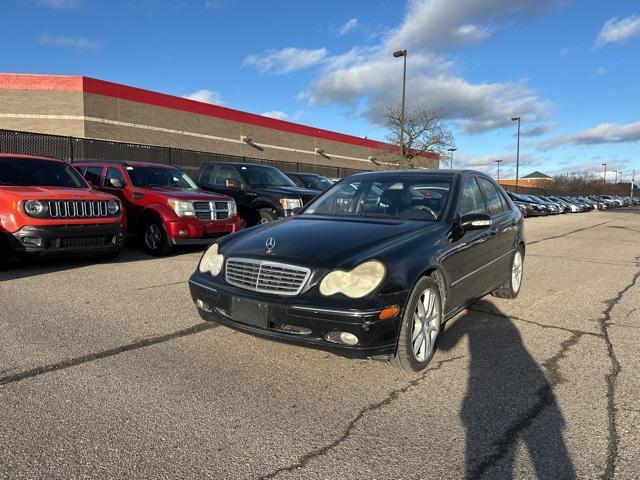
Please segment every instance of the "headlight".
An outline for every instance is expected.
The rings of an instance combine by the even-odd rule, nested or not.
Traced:
[[[235,202],[236,201],[232,201],[228,203],[228,213],[229,217],[233,217],[237,216],[238,212],[237,211],[237,206]]]
[[[302,203],[300,199],[286,198],[280,198],[279,201],[280,204],[284,210],[291,210],[293,209],[302,207]]]
[[[202,273],[210,272],[212,276],[217,276],[222,269],[224,262],[224,257],[222,254],[218,254],[218,245],[219,244],[215,243],[207,250],[201,259],[199,266],[199,271]]]
[[[174,210],[177,215],[181,217],[188,216],[194,216],[195,214],[193,204],[191,201],[186,201],[174,199],[168,199],[168,205]]]
[[[109,215],[115,215],[119,212],[120,208],[119,204],[118,202],[114,200],[110,200],[107,204],[107,210]]]
[[[329,296],[333,295],[337,293],[341,293],[351,298],[361,298],[373,292],[380,284],[384,278],[386,273],[386,269],[383,263],[373,260],[361,264],[350,271],[339,270],[335,270],[326,275],[320,283],[320,291],[322,295]]]
[[[33,216],[37,216],[41,214],[44,210],[44,206],[42,202],[37,200],[29,200],[24,203],[24,210],[28,215]]]

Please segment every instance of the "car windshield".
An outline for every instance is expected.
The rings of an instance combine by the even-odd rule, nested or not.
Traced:
[[[347,216],[395,218],[399,219],[433,221],[439,220],[448,200],[451,182],[449,178],[416,176],[378,178],[349,181],[344,181],[336,185],[313,202],[300,215]]]
[[[248,165],[240,166],[240,169],[247,182],[252,186],[297,186],[294,182],[277,168],[268,166]]]
[[[188,175],[180,170],[174,168],[152,167],[126,167],[133,186],[144,188],[155,187],[170,187],[186,189],[197,189],[196,185]]]
[[[89,188],[87,184],[78,172],[70,165],[61,162],[30,158],[12,157],[4,157],[0,159],[0,186],[43,186],[77,188]]]
[[[326,178],[320,175],[314,174],[297,174],[299,178],[302,182],[305,187],[318,190],[325,190],[333,186],[333,182]]]

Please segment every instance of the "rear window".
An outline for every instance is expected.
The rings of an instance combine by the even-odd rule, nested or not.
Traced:
[[[0,186],[44,186],[78,188],[87,188],[88,186],[82,177],[75,168],[68,164],[48,160],[14,157],[4,157],[0,159]]]

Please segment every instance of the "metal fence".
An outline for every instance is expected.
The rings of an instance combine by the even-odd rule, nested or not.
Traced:
[[[230,155],[167,147],[75,137],[54,135],[20,131],[4,130],[0,129],[0,153],[32,155],[55,158],[70,162],[78,160],[117,160],[146,162],[173,165],[193,175],[204,162],[231,162],[256,163],[274,166],[283,171],[295,171],[317,173],[332,178],[342,178],[364,170],[360,170],[303,163],[260,159],[251,157]]]

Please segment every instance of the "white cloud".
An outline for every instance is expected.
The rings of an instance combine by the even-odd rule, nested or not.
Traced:
[[[594,127],[573,135],[561,135],[539,144],[538,148],[544,151],[566,145],[589,145],[602,144],[625,143],[636,142],[640,141],[640,122],[626,124],[602,123]]]
[[[635,36],[640,36],[640,15],[633,15],[619,20],[618,17],[613,17],[605,23],[595,42],[595,47],[601,47],[607,44],[612,43],[623,42]]]
[[[343,35],[351,31],[357,27],[358,25],[358,20],[355,18],[350,18],[346,23],[339,27],[337,31],[338,35]]]
[[[270,50],[261,54],[253,54],[246,57],[242,63],[242,67],[252,66],[256,68],[262,73],[273,72],[277,74],[285,74],[304,69],[316,65],[326,58],[328,53],[325,48],[313,49],[301,49],[289,47],[281,50]]]
[[[531,137],[540,136],[548,133],[556,129],[556,125],[552,123],[543,123],[541,124],[532,126],[521,130],[521,136],[526,137]]]
[[[80,50],[92,50],[96,51],[102,49],[103,45],[101,41],[84,37],[57,36],[52,35],[48,32],[44,32],[39,38],[39,43],[42,45],[49,45],[62,48],[72,48]]]
[[[221,96],[218,92],[212,91],[205,89],[201,89],[189,94],[182,96],[185,98],[205,103],[208,103],[216,105],[223,105],[224,103],[222,100]]]
[[[53,9],[60,10],[71,10],[76,9],[80,7],[80,0],[38,0],[38,5],[46,7]]]
[[[289,120],[289,116],[287,113],[280,111],[275,110],[273,111],[265,112],[261,114],[263,116],[272,118],[280,120]]]
[[[410,0],[402,25],[390,32],[386,42],[393,49],[409,49],[420,48],[437,44],[477,42],[486,39],[499,24],[510,21],[534,16],[561,2],[561,0],[455,0]]]

